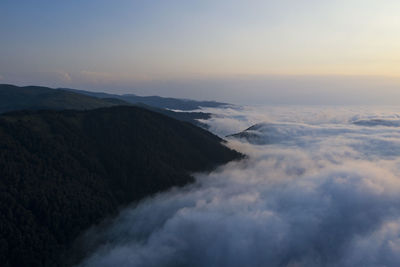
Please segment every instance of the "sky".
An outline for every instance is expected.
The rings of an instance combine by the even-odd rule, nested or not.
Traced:
[[[400,2],[393,0],[344,0],[328,1],[304,0],[260,1],[256,0],[186,1],[181,0],[143,1],[80,0],[62,1],[39,0],[35,1],[2,0],[0,4],[0,83],[11,83],[19,85],[43,85],[53,87],[66,87],[118,93],[135,93],[141,95],[157,95],[251,103],[328,103],[337,104],[344,98],[351,102],[396,104],[392,100],[400,95],[400,31]],[[358,99],[366,93],[367,98]]]

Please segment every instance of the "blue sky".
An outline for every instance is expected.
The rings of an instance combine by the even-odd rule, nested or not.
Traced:
[[[56,87],[72,87],[84,89],[145,94],[155,94],[236,101],[229,95],[240,95],[247,89],[261,88],[245,101],[252,102],[273,93],[279,98],[283,89],[305,91],[318,86],[320,78],[324,76],[326,87],[345,90],[347,77],[359,77],[351,84],[359,91],[365,82],[364,77],[374,78],[378,91],[382,84],[390,84],[389,94],[399,89],[400,49],[400,1],[356,0],[316,1],[312,0],[252,1],[227,0],[215,1],[109,1],[105,0],[61,1],[15,1],[3,0],[0,4],[0,82],[20,84],[38,84]],[[302,86],[292,82],[293,78],[303,80]],[[263,88],[259,80],[275,81],[265,83]],[[276,80],[282,81],[276,86]],[[233,84],[232,89],[226,89]]]

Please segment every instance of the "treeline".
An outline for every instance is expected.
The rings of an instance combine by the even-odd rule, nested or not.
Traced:
[[[63,266],[65,253],[79,234],[90,226],[115,213],[120,206],[174,186],[182,186],[192,181],[191,172],[211,170],[218,165],[242,157],[242,155],[222,145],[221,139],[208,132],[188,123],[178,121],[141,108],[121,106],[87,111],[29,111],[9,113],[0,116],[0,261],[2,266]]]

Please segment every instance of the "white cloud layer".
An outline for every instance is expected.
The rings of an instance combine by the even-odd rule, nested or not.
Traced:
[[[276,107],[244,107],[212,111],[218,115],[208,121],[212,130],[221,135],[231,134],[245,129],[255,123],[265,123],[256,132],[259,138],[266,141],[252,144],[252,140],[230,138],[228,145],[249,155],[248,159],[230,163],[209,174],[196,174],[197,182],[183,189],[175,189],[146,200],[135,207],[125,209],[108,227],[91,229],[85,238],[88,245],[99,245],[95,250],[80,266],[316,266],[400,266],[400,128],[390,123],[399,119],[396,108],[383,108],[372,111],[366,108]],[[380,120],[385,123],[354,124],[359,120],[368,121]]]

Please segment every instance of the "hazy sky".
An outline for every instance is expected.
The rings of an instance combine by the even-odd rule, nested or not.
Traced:
[[[341,92],[365,90],[363,86],[368,85],[369,94],[379,94],[383,86],[386,94],[396,94],[400,89],[400,0],[338,0],[334,1],[300,0],[261,1],[255,0],[148,1],[82,0],[59,1],[49,0],[1,0],[0,5],[0,83],[38,84],[56,87],[68,87],[115,92],[130,92],[144,95],[153,94],[245,102],[263,102],[262,98],[276,98],[282,102],[290,102],[294,91],[304,98],[325,93],[340,98],[345,97]],[[246,89],[252,91],[251,95],[245,93]],[[317,97],[314,102],[322,100]]]

